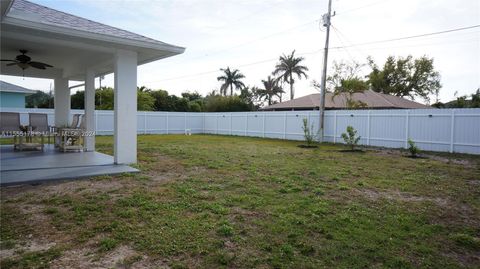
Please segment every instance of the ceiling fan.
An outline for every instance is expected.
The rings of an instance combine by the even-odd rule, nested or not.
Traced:
[[[5,65],[7,66],[11,66],[16,65],[22,69],[23,70],[27,69],[27,68],[31,67],[39,69],[45,69],[48,67],[54,67],[50,65],[45,63],[39,62],[31,61],[31,57],[24,55],[29,51],[21,49],[23,50],[19,50],[22,54],[15,56],[17,57],[13,60],[5,59],[1,59],[0,61],[5,62],[12,62]]]

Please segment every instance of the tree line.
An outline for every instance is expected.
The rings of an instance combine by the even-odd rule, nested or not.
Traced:
[[[166,91],[150,89],[144,86],[137,88],[137,110],[143,111],[215,112],[252,111],[264,106],[282,102],[285,92],[284,87],[288,85],[290,99],[295,99],[295,81],[308,78],[308,69],[304,64],[305,58],[296,56],[295,50],[288,54],[281,55],[272,72],[261,82],[260,86],[246,86],[244,82],[245,77],[240,70],[228,67],[220,69],[221,75],[217,77],[217,81],[221,83],[219,90],[214,90],[205,96],[200,95],[197,91],[189,91],[182,93],[180,97],[170,94]],[[435,96],[436,100],[433,106],[440,107],[479,107],[479,90],[471,96],[471,100],[466,96],[457,97],[456,101],[443,104],[438,101],[438,95],[441,88],[440,75],[434,68],[434,59],[426,56],[414,58],[410,55],[406,57],[389,56],[382,65],[378,65],[372,58],[368,57],[366,63],[339,61],[334,61],[327,79],[327,91],[333,93],[333,97],[340,94],[346,94],[348,108],[356,108],[365,107],[364,103],[353,100],[353,94],[367,90],[413,99],[419,98],[429,103],[431,96]],[[114,89],[110,87],[101,87],[95,90],[95,108],[101,110],[113,110]],[[53,94],[38,91],[34,94],[26,97],[26,107],[53,108]],[[84,91],[77,91],[71,98],[71,105],[73,109],[84,109]],[[320,90],[319,82],[313,81],[312,86]],[[364,68],[370,68],[365,73]]]

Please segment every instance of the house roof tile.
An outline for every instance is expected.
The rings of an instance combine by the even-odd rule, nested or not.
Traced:
[[[27,94],[31,94],[35,93],[35,91],[16,85],[12,84],[2,81],[0,81],[0,91],[5,92],[10,92]]]
[[[90,20],[60,11],[40,5],[24,0],[15,0],[10,8],[10,12],[17,13],[25,13],[29,15],[29,17],[40,23],[50,25],[67,28],[75,30],[121,38],[161,45],[165,45],[166,43],[131,32],[107,25]]]
[[[360,93],[355,93],[352,95],[352,99],[358,102],[362,102],[366,104],[368,108],[381,109],[396,108],[413,109],[432,108],[426,105],[395,96],[379,93],[369,90]],[[320,102],[320,94],[312,94],[266,107],[262,110],[280,110],[303,109],[318,109]],[[325,97],[325,109],[347,109],[347,94],[340,94],[334,97],[332,93],[327,93]]]

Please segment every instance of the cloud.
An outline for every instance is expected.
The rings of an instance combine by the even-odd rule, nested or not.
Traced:
[[[299,81],[296,85],[297,97],[317,91],[311,87],[311,79],[320,80],[324,34],[317,21],[326,10],[328,1],[308,0],[289,1],[273,0],[256,1],[244,0],[230,1],[208,0],[116,1],[56,1],[36,0],[36,2],[80,16],[138,33],[170,43],[187,47],[185,54],[139,67],[139,84],[156,89],[160,88],[178,95],[185,90],[196,90],[204,94],[219,86],[216,80],[218,73],[188,76],[229,66],[238,68],[246,75],[246,85],[259,85],[272,71],[277,58],[283,53],[288,53],[295,49],[297,53],[319,51],[315,54],[305,55],[305,63],[309,68],[310,79]],[[455,4],[448,0],[427,1],[405,0],[363,1],[343,0],[333,2],[333,8],[338,14],[332,21],[335,28],[331,34],[331,47],[438,31],[480,23],[480,1],[470,0]],[[439,96],[443,102],[452,99],[455,91],[464,94],[472,93],[480,84],[480,29],[439,36],[331,50],[329,56],[329,62],[336,60],[356,60],[364,63],[369,54],[380,63],[389,55],[406,56],[410,54],[416,56],[427,55],[435,59],[435,65],[442,75],[443,88]],[[272,61],[240,67],[246,64],[260,62],[268,59]],[[113,81],[110,75],[105,82],[111,85]]]

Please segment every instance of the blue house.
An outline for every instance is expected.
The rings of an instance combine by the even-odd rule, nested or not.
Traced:
[[[35,91],[2,81],[0,81],[0,108],[25,108],[25,96],[35,93]]]

